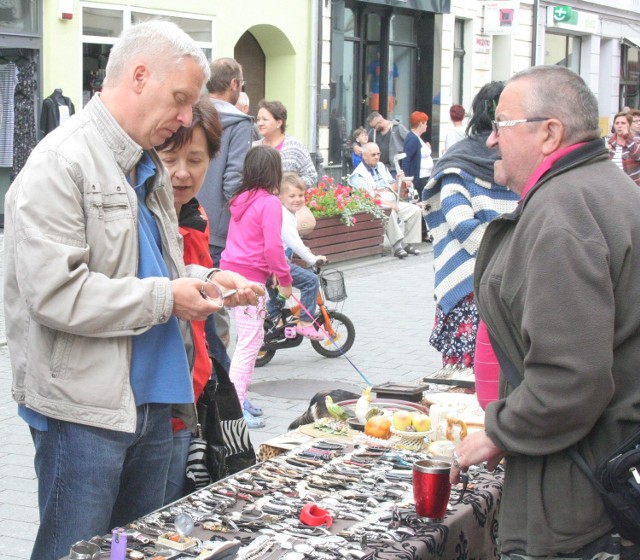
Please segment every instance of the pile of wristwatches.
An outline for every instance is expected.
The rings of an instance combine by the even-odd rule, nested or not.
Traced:
[[[402,522],[410,516],[415,517],[411,482],[413,461],[427,457],[426,453],[351,445],[336,440],[318,440],[308,447],[298,448],[217,482],[124,527],[127,535],[127,557],[134,560],[165,559],[177,560],[210,559],[266,560],[280,558],[286,560],[364,558],[373,552],[373,547],[404,540],[415,533],[414,524]],[[198,536],[183,536],[194,544],[186,551],[161,545],[176,534],[176,518],[190,518]],[[102,551],[108,551],[112,540],[106,537],[99,543]]]

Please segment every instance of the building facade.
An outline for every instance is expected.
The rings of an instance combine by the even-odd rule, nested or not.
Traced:
[[[5,191],[37,141],[45,134],[41,116],[45,99],[60,94],[69,100],[60,119],[83,106],[101,87],[109,52],[121,30],[133,23],[157,16],[174,21],[195,39],[210,59],[228,55],[242,62],[247,92],[254,107],[259,99],[281,100],[288,109],[288,132],[306,144],[320,169],[338,179],[349,173],[349,147],[353,130],[366,124],[366,118],[373,109],[408,126],[409,113],[418,109],[431,117],[425,139],[431,142],[436,158],[450,123],[448,108],[458,102],[468,110],[474,95],[485,82],[507,79],[513,73],[535,64],[564,64],[582,75],[599,98],[602,130],[608,132],[612,116],[623,107],[640,107],[640,0],[566,0],[562,5],[543,0],[251,0],[240,2],[185,0],[178,4],[173,0],[3,0],[0,4],[0,93],[3,99],[0,126],[0,215]]]

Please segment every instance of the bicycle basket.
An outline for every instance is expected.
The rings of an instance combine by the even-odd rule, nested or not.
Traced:
[[[334,269],[329,269],[322,271],[320,278],[325,298],[330,301],[335,302],[339,302],[345,300],[347,296],[343,274],[341,271]]]

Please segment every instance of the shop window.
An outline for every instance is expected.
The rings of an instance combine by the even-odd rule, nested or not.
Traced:
[[[621,51],[620,88],[619,102],[621,110],[624,106],[635,108],[640,107],[640,49],[626,45],[622,45]]]
[[[117,37],[123,31],[123,11],[119,10],[101,9],[88,7],[84,7],[82,13],[82,19],[83,35],[89,36],[106,37]]]
[[[563,35],[547,33],[545,36],[545,59],[544,63],[548,65],[558,65],[567,67],[579,74],[580,72],[580,54],[582,41],[580,37],[569,35]]]
[[[413,17],[401,15],[393,15],[391,19],[390,32],[390,40],[393,41],[406,42],[415,43],[416,39],[415,22],[415,18]]]
[[[96,92],[101,91],[107,62],[111,49],[123,29],[133,24],[157,18],[173,22],[186,32],[201,48],[206,58],[211,61],[213,49],[213,17],[208,17],[170,14],[155,10],[132,10],[127,7],[120,9],[109,9],[87,4],[82,8],[83,50],[83,86],[82,101],[84,106]]]
[[[34,34],[39,33],[40,29],[38,15],[38,3],[31,0],[3,0],[0,3],[0,32],[11,34]]]

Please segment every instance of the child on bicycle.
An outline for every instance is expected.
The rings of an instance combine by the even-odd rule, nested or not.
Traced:
[[[297,230],[296,212],[305,204],[305,195],[306,185],[298,174],[291,172],[284,172],[282,179],[279,196],[283,206],[282,237],[288,258],[293,253],[310,265],[321,264],[328,260],[322,255],[315,255],[306,247]],[[326,336],[322,328],[316,330],[313,323],[316,312],[316,305],[319,286],[318,276],[313,272],[289,261],[290,272],[293,279],[293,286],[301,291],[300,301],[301,305],[300,316],[296,331],[300,334],[312,340],[323,340]],[[281,308],[284,302],[277,298],[277,293],[272,287],[269,291],[270,298],[267,304],[267,309],[270,316],[275,315]]]
[[[278,196],[282,175],[281,153],[269,146],[261,145],[250,149],[245,157],[242,184],[230,202],[231,217],[225,249],[221,256],[220,265],[222,269],[240,273],[249,280],[264,285],[272,275],[277,279],[280,293],[285,299],[291,296],[292,280],[281,237],[282,207]],[[237,341],[230,368],[230,378],[236,388],[240,402],[244,403],[253,374],[256,358],[263,343],[266,296],[260,296],[257,306],[233,307],[237,333]],[[264,427],[264,421],[252,415],[245,406],[244,417],[249,428]]]

